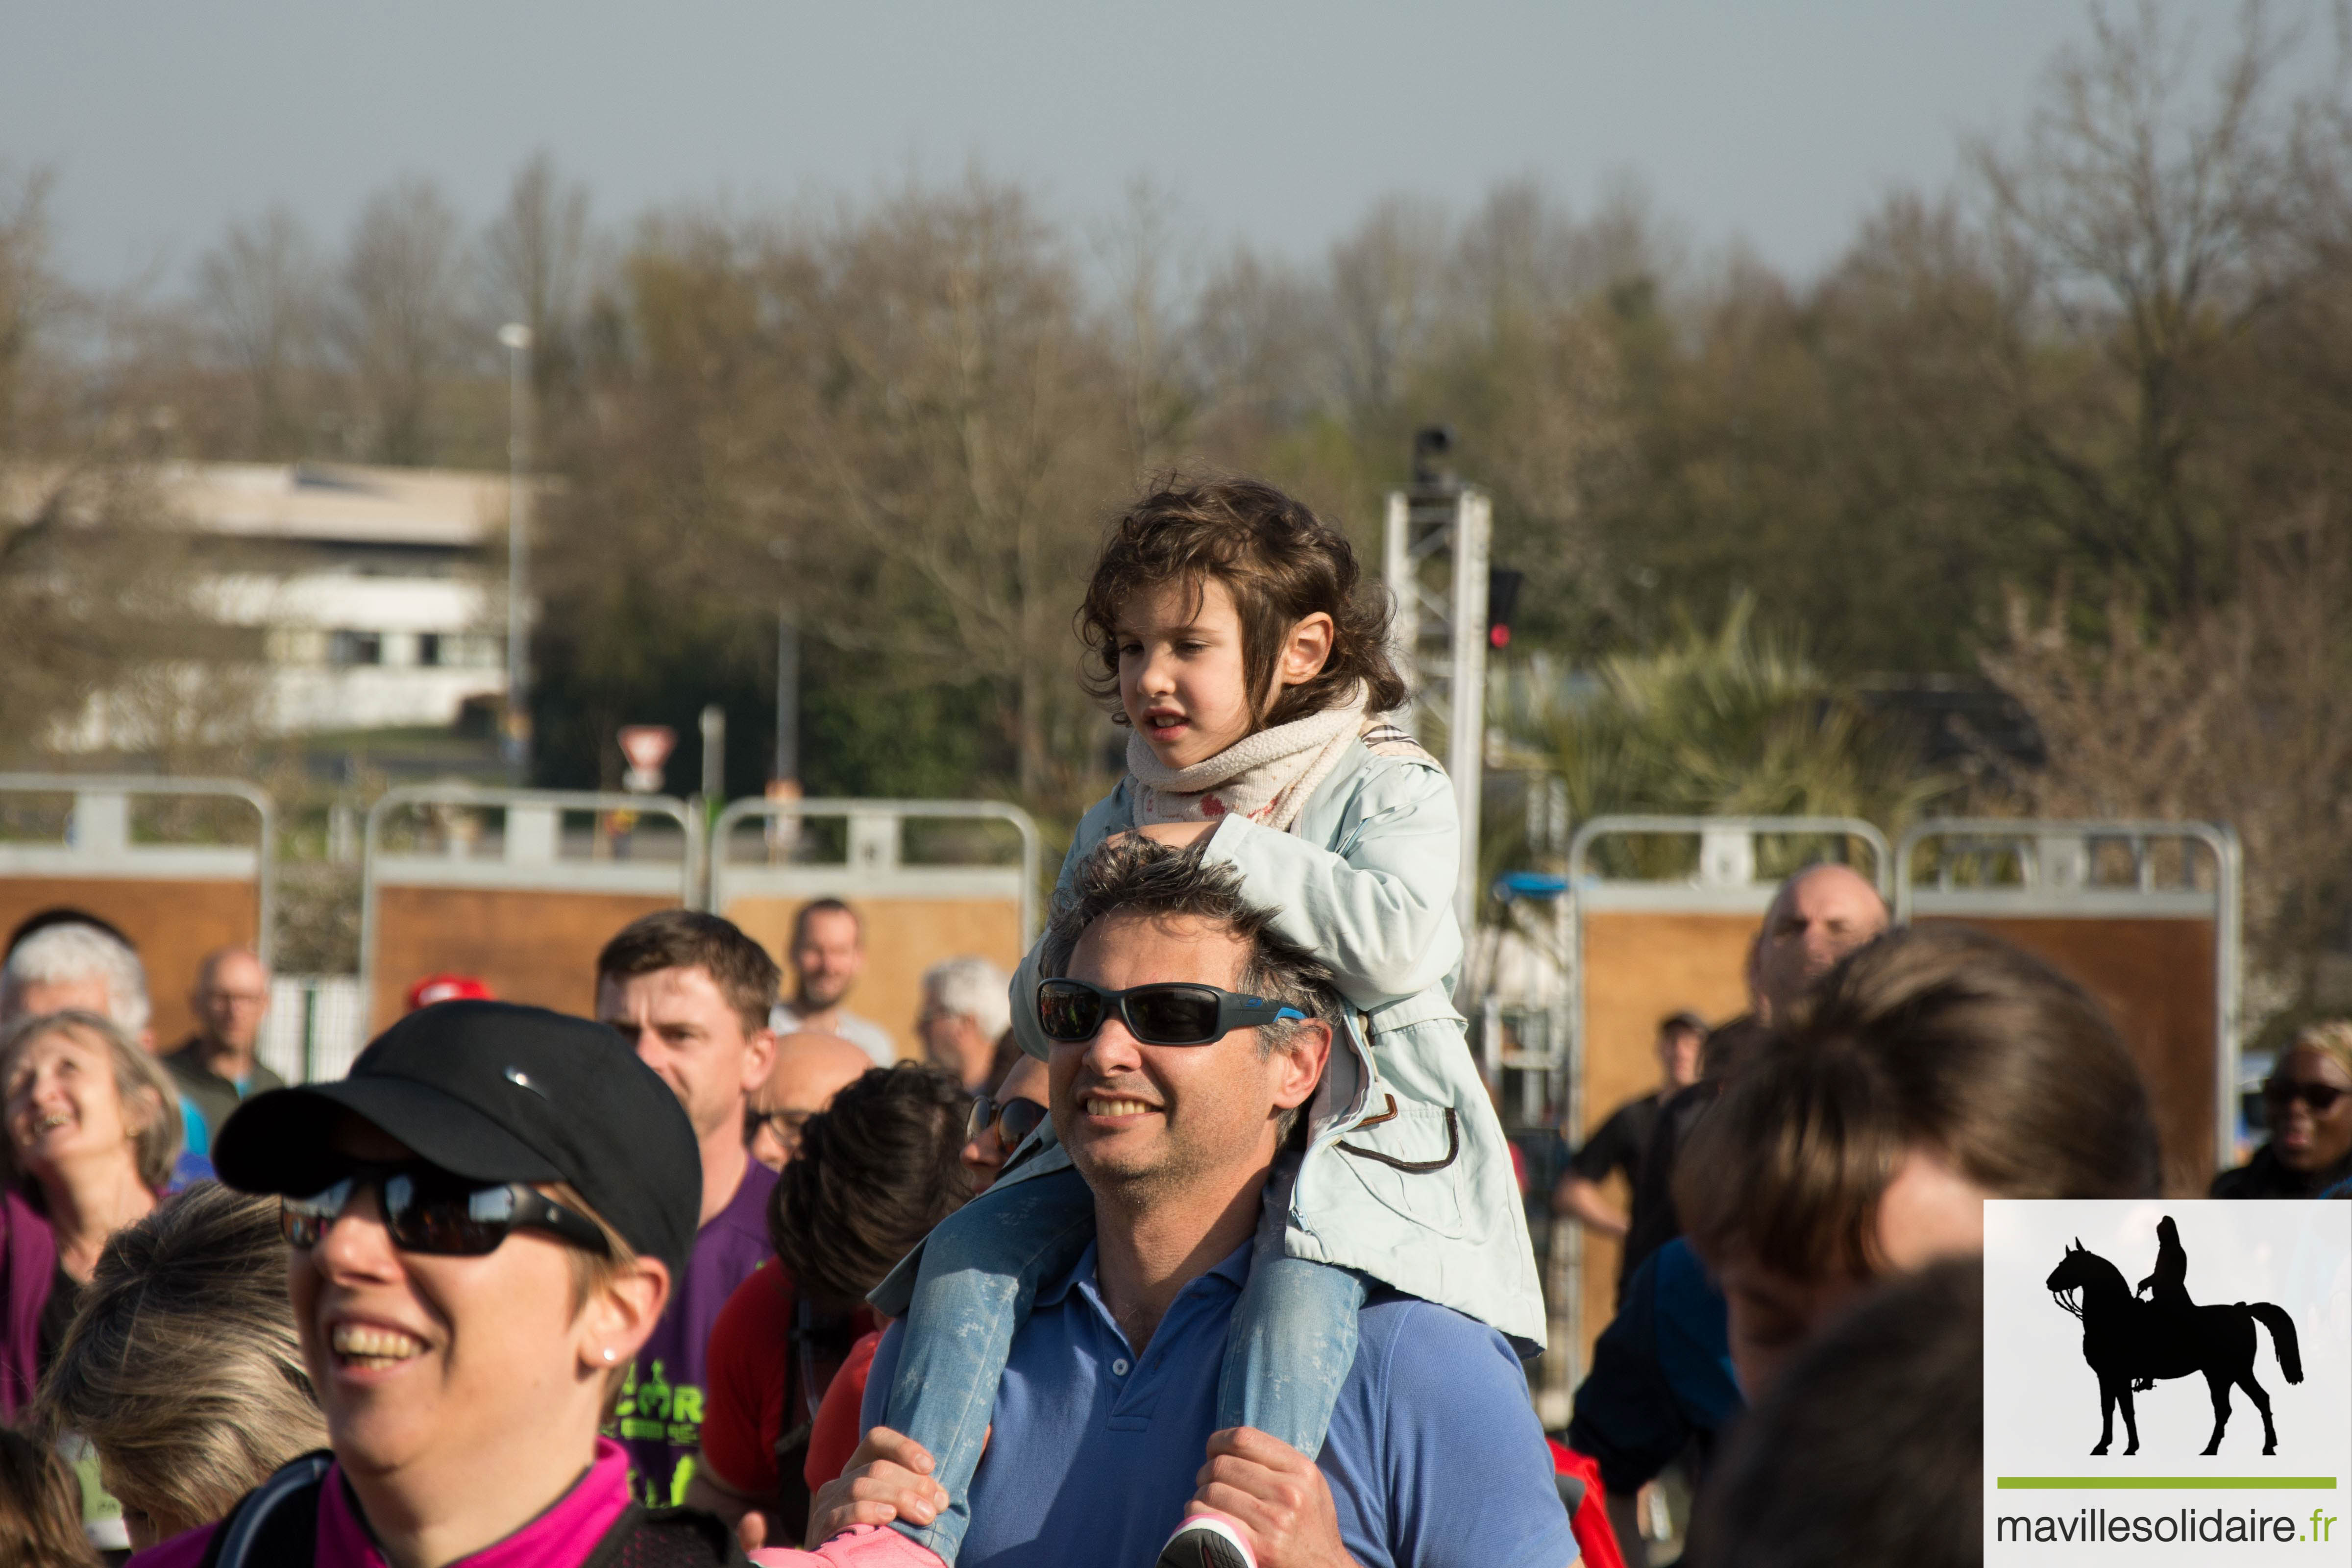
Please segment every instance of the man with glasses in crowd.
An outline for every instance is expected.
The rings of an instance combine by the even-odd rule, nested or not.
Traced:
[[[1040,1286],[995,1390],[987,1458],[971,1483],[962,1565],[1148,1563],[1186,1514],[1220,1515],[1264,1568],[1344,1563],[1495,1568],[1562,1568],[1578,1555],[1518,1362],[1503,1335],[1447,1310],[1381,1289],[1360,1310],[1359,1346],[1318,1458],[1248,1428],[1212,1433],[1228,1322],[1250,1271],[1263,1193],[1276,1156],[1332,1067],[1334,1100],[1348,1103],[1362,1088],[1357,1046],[1333,1047],[1347,1014],[1318,962],[1273,931],[1268,913],[1245,905],[1232,870],[1157,843],[1122,839],[1103,847],[1076,876],[1049,938],[1039,1005],[1050,1047],[1051,1111],[1058,1146],[1006,1173],[982,1203],[1011,1201],[1036,1178],[1075,1166],[1091,1205],[1093,1242]],[[914,1342],[897,1326],[885,1335],[868,1387],[861,1461],[818,1499],[820,1518],[859,1483],[899,1489],[910,1501],[937,1496],[910,1443],[874,1428],[894,1378],[922,1373]],[[914,1271],[905,1265],[874,1297],[886,1310],[901,1307]]]
[[[747,1136],[751,1155],[769,1169],[781,1171],[797,1152],[801,1131],[809,1118],[826,1108],[837,1092],[874,1067],[865,1052],[837,1037],[805,1031],[787,1035],[777,1041],[774,1062],[767,1079],[752,1097],[747,1113]]]
[[[245,947],[229,947],[212,952],[203,961],[189,1000],[197,1023],[195,1035],[162,1058],[184,1100],[197,1108],[214,1138],[231,1112],[251,1094],[285,1087],[284,1079],[257,1059],[256,1049],[269,1001],[270,973],[257,954]]]

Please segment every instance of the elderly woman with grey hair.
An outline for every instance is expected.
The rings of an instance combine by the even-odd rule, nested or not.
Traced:
[[[26,1404],[60,1344],[110,1236],[153,1211],[180,1152],[182,1124],[177,1096],[163,1069],[120,1027],[99,1014],[72,1010],[20,1018],[0,1034],[0,1127],[5,1127],[9,1180],[0,1197],[0,1421],[12,1420]]]

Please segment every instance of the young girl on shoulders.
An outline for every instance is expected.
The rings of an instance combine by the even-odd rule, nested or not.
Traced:
[[[1233,866],[1252,904],[1276,911],[1275,929],[1325,961],[1356,1018],[1297,1138],[1270,1179],[1248,1285],[1235,1310],[1218,1394],[1218,1426],[1252,1426],[1314,1457],[1355,1353],[1357,1317],[1369,1280],[1454,1309],[1505,1331],[1528,1353],[1541,1345],[1545,1317],[1508,1149],[1451,997],[1465,944],[1454,913],[1460,830],[1452,784],[1432,757],[1385,717],[1408,693],[1389,658],[1386,598],[1362,588],[1351,547],[1305,506],[1265,483],[1171,483],[1129,510],[1112,527],[1080,612],[1092,689],[1129,730],[1126,777],[1082,818],[1063,870],[1064,883],[1106,838],[1137,833]],[[950,1503],[928,1525],[894,1521],[902,1536],[951,1563],[964,1535],[966,1498],[1013,1336],[1038,1283],[1072,1267],[1091,1237],[1091,1197],[1046,1126],[992,1190],[950,1218],[875,1295],[880,1309],[908,1315],[906,1345],[882,1422],[928,1449]],[[1049,1055],[1038,1012],[1039,952],[1033,950],[1013,984],[1014,1029],[1030,1055]],[[1223,1529],[1186,1521],[1160,1559],[1166,1565],[1225,1562]]]

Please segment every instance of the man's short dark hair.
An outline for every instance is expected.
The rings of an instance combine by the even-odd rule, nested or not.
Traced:
[[[1150,918],[1196,918],[1223,926],[1252,949],[1237,982],[1239,990],[1297,1007],[1311,1017],[1335,1023],[1340,1014],[1329,966],[1273,929],[1276,910],[1252,905],[1243,895],[1239,875],[1230,865],[1204,861],[1197,846],[1180,848],[1141,837],[1108,840],[1089,856],[1056,905],[1041,953],[1041,973],[1062,977],[1085,931],[1112,914]],[[1298,1026],[1286,1022],[1258,1027],[1262,1057],[1287,1044]]]
[[[862,918],[851,905],[836,897],[823,897],[805,903],[795,913],[792,931],[790,947],[797,949],[805,938],[807,923],[812,917],[824,913],[837,913],[848,916],[856,926],[861,944],[864,939],[864,923]]]
[[[929,1065],[909,1062],[870,1070],[838,1091],[825,1110],[806,1121],[795,1157],[785,1167],[769,1200],[768,1223],[771,1242],[799,1289],[814,1299],[840,1308],[856,1304],[938,1224],[972,1194],[972,1179],[960,1161],[970,1100],[958,1077]]]
[[[1703,1018],[1695,1011],[1685,1009],[1667,1016],[1660,1021],[1657,1033],[1662,1036],[1672,1033],[1689,1033],[1704,1037],[1710,1030]]]
[[[1831,1562],[1863,1568],[1952,1568],[1981,1561],[1983,1361],[1981,1263],[1970,1258],[1945,1263],[1875,1293],[1801,1357],[1741,1423],[1726,1454],[1712,1465],[1685,1562],[1696,1568],[1796,1568]]]
[[[1063,976],[1079,940],[1094,922],[1112,915],[1198,919],[1223,925],[1251,949],[1236,984],[1240,991],[1287,1004],[1338,1028],[1342,1014],[1329,966],[1273,929],[1275,910],[1253,905],[1243,895],[1239,875],[1229,864],[1204,861],[1199,845],[1180,848],[1140,837],[1107,840],[1089,856],[1056,905],[1041,953],[1041,973]],[[1257,1027],[1257,1043],[1261,1060],[1288,1045],[1302,1026],[1292,1020]],[[1276,1121],[1277,1142],[1287,1146],[1304,1111],[1301,1106],[1284,1111]]]
[[[778,995],[781,970],[765,951],[732,922],[718,916],[675,908],[649,914],[631,922],[608,942],[598,956],[596,973],[600,985],[605,979],[625,979],[671,968],[702,968],[709,973],[721,994],[737,1012],[748,1035],[766,1027]]]

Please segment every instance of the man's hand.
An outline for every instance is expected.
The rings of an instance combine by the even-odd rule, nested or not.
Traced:
[[[1139,837],[1181,848],[1190,847],[1213,833],[1220,824],[1214,820],[1193,823],[1152,824],[1133,830]]]
[[[1193,1505],[1230,1520],[1248,1537],[1260,1568],[1358,1568],[1342,1543],[1328,1484],[1313,1460],[1263,1431],[1244,1426],[1218,1431],[1208,1440],[1208,1462],[1198,1474]]]
[[[852,1456],[844,1475],[820,1488],[812,1501],[806,1547],[812,1551],[827,1540],[856,1524],[881,1525],[900,1518],[919,1525],[929,1525],[949,1503],[946,1489],[929,1478],[935,1466],[933,1458],[917,1442],[885,1426],[872,1427]]]

